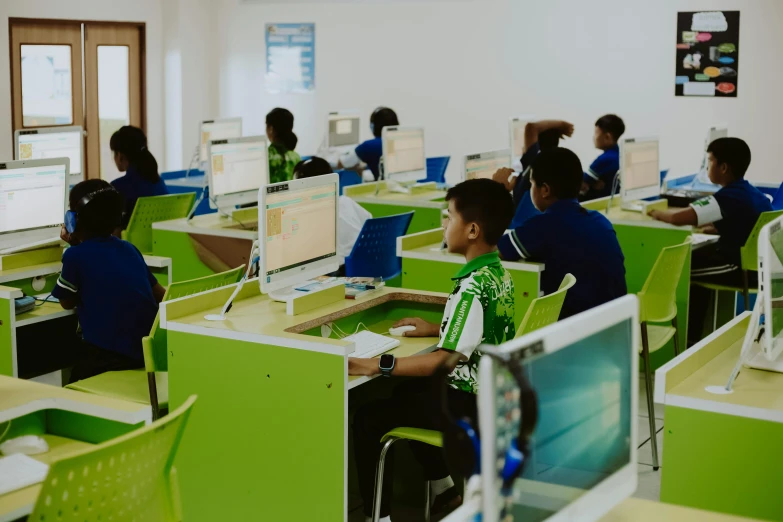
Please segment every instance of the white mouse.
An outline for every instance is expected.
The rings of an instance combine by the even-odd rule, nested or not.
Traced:
[[[35,455],[47,452],[49,451],[49,447],[46,441],[40,437],[32,435],[27,435],[8,440],[0,444],[0,451],[5,455],[19,454],[30,455]]]
[[[406,332],[408,332],[416,330],[416,327],[411,325],[405,325],[407,326],[402,326],[394,328],[394,327],[389,329],[389,335],[397,337],[404,337]]]

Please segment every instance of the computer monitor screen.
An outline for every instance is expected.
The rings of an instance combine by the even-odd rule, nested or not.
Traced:
[[[525,127],[531,120],[527,118],[523,119],[516,118],[511,120],[510,127],[510,136],[511,152],[513,161],[519,161],[524,153],[524,143]]]
[[[242,118],[229,118],[226,119],[202,121],[200,127],[200,162],[205,162],[209,161],[207,148],[210,141],[242,137]]]
[[[262,290],[266,293],[300,283],[308,279],[337,270],[337,216],[339,188],[339,176],[333,174],[269,185],[259,190],[259,223],[261,227],[259,236],[262,240],[261,279]]]
[[[495,172],[502,168],[510,168],[512,163],[509,149],[500,151],[488,152],[479,154],[471,155],[465,157],[464,171],[466,180],[482,178],[491,179]]]
[[[658,196],[660,192],[659,143],[657,139],[640,139],[630,138],[622,141],[620,158],[621,170],[621,189],[623,196],[623,200],[635,200]]]
[[[267,138],[263,136],[251,137],[210,141],[208,149],[209,163],[209,182],[210,194],[217,206],[226,206],[249,203],[257,201],[258,190],[269,183]],[[219,202],[224,199],[225,205]],[[244,201],[237,201],[238,197]]]
[[[83,140],[82,128],[77,126],[71,127],[62,127],[27,130],[19,130],[15,132],[16,150],[16,160],[33,160],[66,157],[70,160],[69,174],[78,175],[82,174]]]
[[[763,309],[766,325],[762,350],[768,360],[775,361],[783,351],[783,218],[778,218],[764,227],[759,237],[759,289],[763,299]]]
[[[51,159],[49,160],[18,161],[0,164],[0,242],[4,235],[19,232],[26,232],[42,229],[50,229],[55,236],[59,235],[57,230],[63,223],[66,209],[67,179],[67,159]]]
[[[424,130],[420,128],[385,127],[382,132],[384,167],[384,173],[387,179],[401,181],[414,181],[426,178],[426,162],[424,140]]]
[[[330,114],[328,120],[328,148],[332,148],[356,146],[360,143],[360,117],[357,115],[335,114]]]

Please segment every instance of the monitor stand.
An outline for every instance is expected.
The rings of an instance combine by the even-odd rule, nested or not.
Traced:
[[[386,180],[386,190],[393,193],[411,194],[411,184],[406,185],[402,183],[392,180]]]
[[[292,286],[290,286],[278,290],[272,291],[268,293],[269,298],[275,301],[284,303],[288,303],[292,301],[297,297],[299,297],[308,293],[303,291],[297,290]]]
[[[621,205],[621,209],[625,211],[638,212],[642,212],[644,209],[644,203],[640,201],[631,201],[629,202],[623,201]]]

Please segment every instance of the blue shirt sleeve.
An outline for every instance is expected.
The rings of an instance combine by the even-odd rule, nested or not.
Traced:
[[[498,247],[504,260],[514,261],[522,259],[529,260],[541,259],[544,252],[544,243],[546,235],[544,224],[541,218],[544,216],[534,216],[525,221],[521,226],[511,230],[508,234],[504,235],[498,243]]]
[[[63,299],[78,302],[80,295],[81,276],[80,273],[80,264],[78,260],[78,252],[74,251],[75,246],[64,250],[62,261],[63,267],[60,275],[52,292],[52,296],[58,299]]]
[[[605,184],[610,185],[613,183],[615,176],[619,169],[619,160],[615,155],[604,152],[591,164],[588,172],[584,174],[584,180],[590,184],[591,184],[598,180],[602,180]]]
[[[533,161],[538,155],[540,152],[540,146],[538,142],[537,142],[527,149],[527,150],[523,155],[521,159],[521,163],[523,171],[531,165]]]
[[[365,141],[356,147],[355,152],[361,161],[368,164],[381,155],[380,145],[375,141],[381,141],[376,139]]]

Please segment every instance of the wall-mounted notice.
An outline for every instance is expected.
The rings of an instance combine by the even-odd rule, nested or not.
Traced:
[[[301,93],[314,91],[315,85],[315,24],[311,23],[301,24],[287,24],[266,24],[266,88],[269,93]]]
[[[711,11],[709,12],[678,12],[677,29],[675,96],[737,97],[740,11]]]

